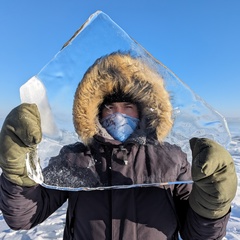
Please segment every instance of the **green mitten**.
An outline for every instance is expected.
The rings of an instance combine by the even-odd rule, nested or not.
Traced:
[[[194,182],[192,191],[190,195],[189,201],[190,205],[195,212],[202,216],[207,218],[214,219],[221,218],[229,212],[231,206],[231,202],[235,196],[237,187],[237,177],[233,160],[230,154],[220,145],[212,140],[204,138],[194,138],[190,140],[190,144],[192,152],[192,177]]]
[[[4,176],[10,181],[18,185],[23,186],[32,186],[37,184],[27,176],[26,165],[26,160],[27,156],[33,156],[36,149],[37,145],[41,140],[42,136],[40,120],[40,115],[37,106],[34,104],[28,104],[24,103],[15,108],[9,113],[4,122],[1,130],[0,137],[0,167],[2,168]]]

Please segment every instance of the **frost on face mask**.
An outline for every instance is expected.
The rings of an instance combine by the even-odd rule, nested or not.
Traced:
[[[25,87],[31,91],[31,96],[30,103],[34,102],[39,106],[41,117],[43,120],[42,124],[48,127],[43,127],[43,140],[39,146],[39,153],[41,167],[44,168],[48,165],[50,157],[58,154],[59,150],[64,144],[68,144],[78,140],[74,128],[72,118],[72,109],[73,97],[80,80],[84,75],[89,66],[98,58],[117,51],[128,52],[133,56],[142,58],[159,73],[164,80],[167,91],[170,92],[173,109],[174,124],[172,130],[165,140],[169,143],[179,145],[187,154],[190,150],[189,141],[192,137],[204,137],[212,139],[226,147],[230,140],[230,136],[227,124],[224,117],[222,116],[197,95],[170,70],[158,60],[154,58],[140,45],[135,41],[103,12],[98,11],[89,18],[88,20],[52,59],[34,76],[43,84],[46,89],[47,94],[39,94],[39,86],[30,80]],[[57,142],[50,137],[49,134],[55,133],[56,129],[60,131],[59,138]],[[26,91],[21,91],[21,99],[27,103]],[[120,138],[122,140],[128,137],[125,132]],[[191,161],[191,154],[188,154],[189,161]],[[55,144],[54,147],[49,147],[50,144]],[[46,113],[47,108],[50,112]],[[55,124],[51,122],[55,120]]]
[[[123,142],[133,133],[137,126],[139,121],[139,119],[131,117],[125,114],[118,113],[114,113],[114,114],[109,115],[101,120],[101,124],[113,138],[122,142]]]

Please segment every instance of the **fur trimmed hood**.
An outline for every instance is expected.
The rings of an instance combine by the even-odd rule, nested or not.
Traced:
[[[161,76],[154,70],[141,58],[137,57],[133,57],[129,54],[127,54],[116,52],[98,59],[95,62],[86,72],[78,86],[74,97],[73,112],[73,119],[76,132],[85,144],[89,144],[92,140],[93,136],[100,133],[99,121],[98,117],[99,113],[99,108],[106,97],[113,94],[120,89],[122,93],[130,97],[133,101],[137,103],[140,108],[141,119],[140,120],[145,122],[145,132],[151,134],[155,133],[157,140],[161,142],[168,134],[172,127],[172,107],[170,102],[169,95],[164,86],[164,82]]]

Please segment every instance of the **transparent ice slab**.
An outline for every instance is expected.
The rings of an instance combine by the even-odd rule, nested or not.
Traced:
[[[33,102],[37,104],[39,108],[42,120],[42,127],[44,135],[44,140],[39,146],[39,155],[41,159],[41,168],[45,168],[48,164],[50,157],[58,154],[59,148],[56,146],[56,152],[46,148],[42,149],[45,141],[49,141],[59,146],[77,141],[77,137],[74,133],[74,129],[72,119],[72,109],[74,93],[85,72],[89,66],[93,64],[96,59],[107,54],[118,51],[130,51],[132,55],[144,57],[158,72],[164,79],[165,85],[171,96],[171,100],[174,110],[174,126],[166,141],[180,146],[188,155],[189,161],[191,161],[191,154],[188,140],[193,137],[206,137],[214,140],[225,146],[230,142],[230,135],[225,118],[210,106],[196,94],[169,69],[156,59],[105,14],[100,11],[96,11],[86,22],[63,47],[53,58],[53,59],[42,68],[39,73],[34,76],[20,88],[20,94],[22,102]],[[38,179],[42,179],[41,172],[37,173],[29,173],[37,181],[46,186],[46,184]],[[69,187],[53,186],[47,184],[48,187],[56,187],[62,189]],[[80,186],[79,190],[89,186]],[[74,188],[72,185],[68,188]],[[115,186],[107,186],[111,188]]]

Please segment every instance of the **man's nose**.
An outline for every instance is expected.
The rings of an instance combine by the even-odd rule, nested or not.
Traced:
[[[119,113],[124,113],[124,108],[123,108],[120,106],[116,106],[114,110],[115,114],[116,112]]]

